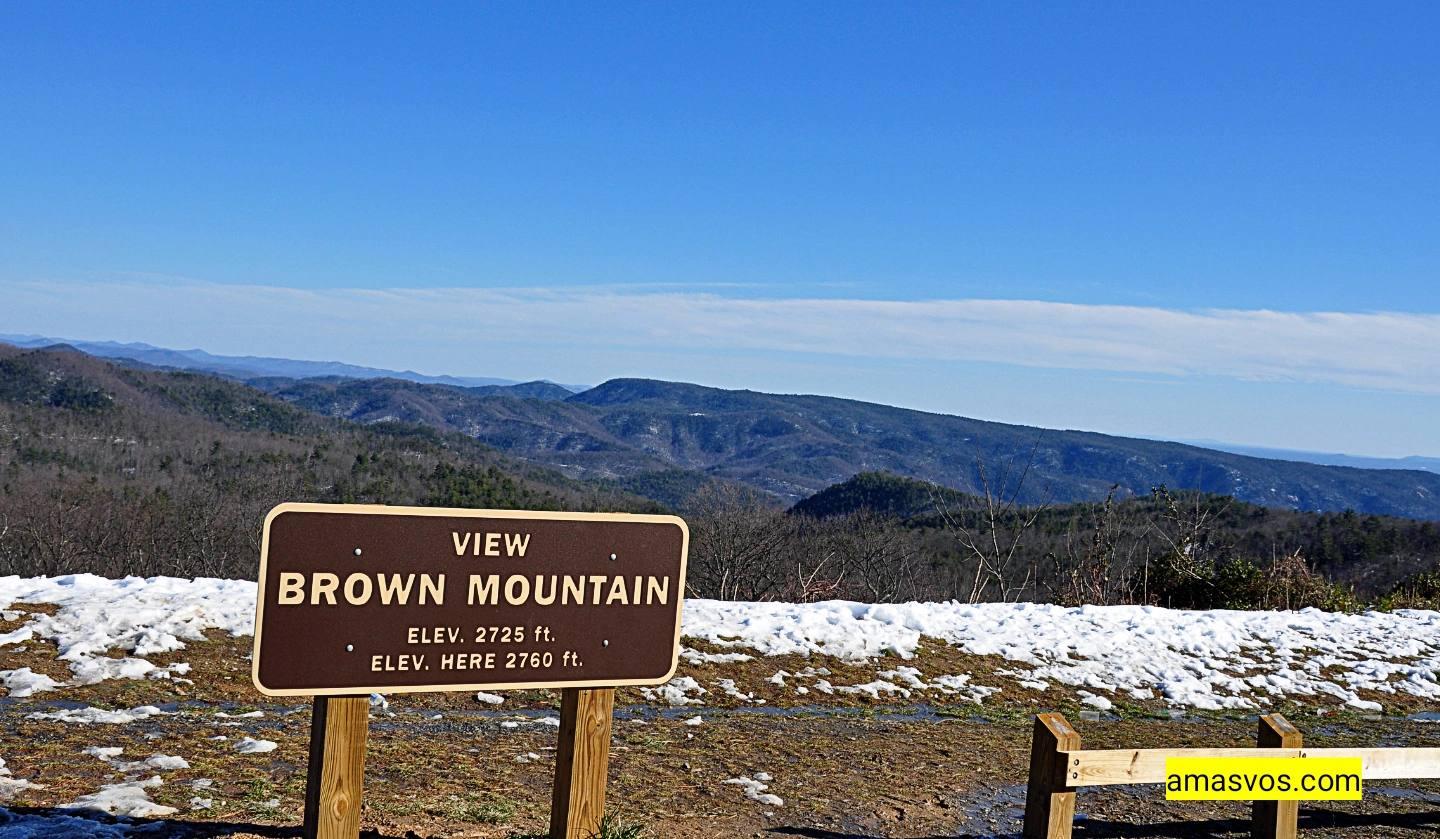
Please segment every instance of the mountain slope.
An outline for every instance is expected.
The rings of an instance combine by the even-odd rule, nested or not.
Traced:
[[[1265,459],[1175,443],[1011,425],[822,396],[768,394],[641,379],[616,379],[557,402],[379,380],[320,387],[303,381],[274,391],[277,396],[311,410],[364,422],[403,420],[461,432],[511,454],[561,467],[571,474],[619,478],[680,468],[744,482],[792,502],[864,471],[888,471],[980,495],[988,487],[1030,503],[1096,500],[1117,486],[1121,496],[1145,494],[1158,485],[1233,496],[1252,503],[1303,510],[1346,510],[1420,518],[1440,518],[1440,475],[1422,471],[1357,469]]]
[[[312,361],[273,357],[216,355],[199,349],[179,350],[163,348],[137,342],[89,341],[59,339],[34,335],[0,335],[0,341],[25,349],[38,349],[63,344],[97,357],[115,360],[127,360],[154,367],[204,372],[240,379],[263,377],[281,377],[298,378],[331,376],[351,378],[390,377],[410,381],[471,387],[517,384],[512,380],[480,377],[432,376],[410,371],[395,371],[331,361]],[[567,397],[573,390],[561,388]]]
[[[239,383],[209,375],[129,369],[73,350],[22,350],[0,345],[0,570],[50,574],[75,572],[251,576],[256,572],[259,527],[266,511],[281,501],[306,501],[543,509],[654,510],[657,505],[614,488],[581,482],[548,468],[508,457],[470,437],[408,422],[365,425],[315,414]]]

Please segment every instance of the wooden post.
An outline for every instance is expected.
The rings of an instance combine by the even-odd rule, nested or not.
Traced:
[[[553,839],[591,839],[598,831],[604,812],[614,696],[614,688],[590,689],[563,689],[561,715],[549,837]]]
[[[1075,806],[1075,791],[1067,783],[1066,751],[1077,750],[1081,747],[1081,737],[1060,713],[1037,714],[1034,728],[1023,832],[1024,839],[1068,839],[1071,835]]]
[[[369,698],[316,696],[313,705],[303,831],[304,839],[357,839],[359,832],[365,749],[368,732]]]
[[[1297,839],[1299,800],[1255,801],[1252,806],[1252,836],[1256,839]],[[1279,714],[1260,716],[1256,744],[1260,748],[1303,748],[1303,734]]]

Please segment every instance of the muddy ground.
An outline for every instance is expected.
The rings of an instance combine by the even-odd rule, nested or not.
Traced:
[[[681,666],[709,690],[696,705],[673,707],[628,688],[617,696],[608,808],[656,837],[811,837],[817,839],[1016,836],[1020,828],[1033,712],[1060,709],[1093,748],[1253,745],[1256,721],[1242,712],[1176,714],[1159,703],[1120,703],[1105,713],[1082,707],[1057,687],[1039,694],[1007,687],[981,705],[942,695],[802,695],[769,679],[780,669],[826,668],[834,684],[863,684],[890,667],[912,664],[928,674],[970,672],[979,684],[1006,662],[984,660],[936,644],[915,660],[849,665],[819,657]],[[47,825],[56,807],[130,778],[159,776],[163,782],[146,790],[151,800],[179,811],[164,819],[131,821],[147,836],[299,837],[309,728],[308,703],[268,701],[248,685],[248,638],[217,637],[153,661],[189,661],[189,680],[120,680],[0,701],[0,752],[13,778],[39,785],[1,793],[0,837],[10,824]],[[373,710],[362,825],[376,837],[526,837],[544,834],[549,809],[559,697],[548,691],[508,693],[503,706],[488,705],[469,693],[398,696]],[[1248,803],[1166,803],[1159,787],[1108,787],[1080,792],[1075,837],[1245,836]],[[1319,802],[1302,807],[1302,833],[1314,837],[1428,836],[1440,834],[1440,781],[1372,782],[1360,802]],[[1387,715],[1357,714],[1320,701],[1279,706],[1315,746],[1440,745],[1440,724],[1426,721],[1436,709],[1386,696]],[[165,713],[123,724],[84,724],[32,717],[87,706],[122,710],[152,704]],[[63,679],[68,669],[45,643],[0,651],[0,669],[27,666]],[[780,796],[779,805],[747,797],[745,788],[725,780],[769,775],[763,795]],[[181,756],[189,768],[124,768],[154,755]],[[235,748],[245,737],[277,744],[271,752],[241,753]],[[84,753],[86,747],[122,747],[122,756],[106,759]],[[715,686],[719,678],[733,678],[737,691],[730,695]]]

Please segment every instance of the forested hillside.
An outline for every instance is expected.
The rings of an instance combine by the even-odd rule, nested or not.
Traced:
[[[278,397],[318,412],[366,423],[405,420],[463,433],[512,455],[548,463],[573,475],[626,480],[677,469],[743,482],[790,503],[865,471],[884,471],[933,482],[976,495],[1008,474],[1027,473],[1020,497],[1026,503],[1096,501],[1115,491],[1122,497],[1146,495],[1155,485],[1231,496],[1260,505],[1308,511],[1345,511],[1440,520],[1440,474],[1422,471],[1348,468],[1259,458],[1174,443],[1011,425],[821,396],[777,395],[640,379],[617,379],[568,397],[555,387],[535,398],[521,391],[448,387],[382,379],[316,382],[271,380],[263,385]]]
[[[981,551],[1007,579],[1022,580],[1028,575],[1054,597],[1078,602],[1147,601],[1150,590],[1161,591],[1167,584],[1184,583],[1185,592],[1171,592],[1171,596],[1198,603],[1210,602],[1224,585],[1239,585],[1257,573],[1299,566],[1368,600],[1408,586],[1440,567],[1440,523],[1355,513],[1308,513],[1253,505],[1223,496],[1176,492],[1161,486],[1144,496],[1064,505],[1020,506],[1003,486],[989,499],[966,495],[934,485],[883,473],[864,473],[804,500],[790,510],[793,516],[822,522],[875,513],[896,523],[921,553],[941,562],[955,562]],[[1169,568],[1186,579],[1168,581],[1163,578],[1173,560],[1184,560],[1185,567]]]
[[[509,508],[651,510],[657,505],[621,491],[573,480],[551,470],[514,461],[465,436],[407,423],[364,425],[316,415],[241,384],[202,374],[132,370],[65,349],[26,351],[0,346],[0,568],[14,572],[53,574],[73,572],[253,576],[258,558],[259,525],[270,506],[288,500]]]

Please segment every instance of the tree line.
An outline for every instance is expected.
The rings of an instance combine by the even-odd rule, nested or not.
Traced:
[[[1440,523],[1342,513],[1316,514],[1256,507],[1227,497],[1155,488],[1148,496],[1055,506],[1018,504],[1002,491],[972,497],[898,477],[870,474],[846,482],[870,485],[841,508],[814,516],[803,503],[791,512],[774,508],[760,494],[734,486],[711,486],[696,496],[688,516],[693,538],[688,584],[693,595],[726,599],[806,601],[836,598],[878,602],[911,600],[1036,601],[1070,605],[1146,604],[1182,608],[1289,609],[1312,607],[1334,610],[1440,606]],[[916,510],[916,492],[928,493],[929,502]]]

